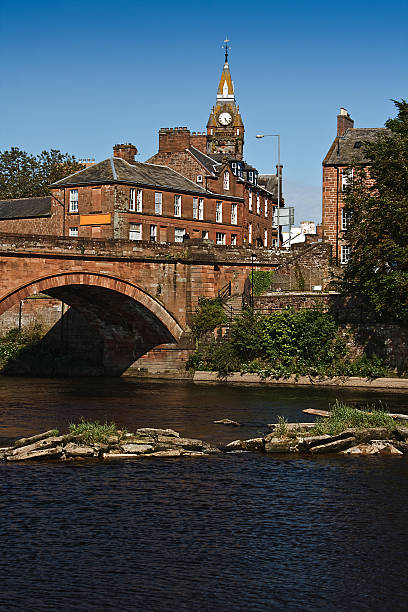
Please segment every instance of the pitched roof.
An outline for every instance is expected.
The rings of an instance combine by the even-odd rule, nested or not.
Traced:
[[[258,174],[258,185],[262,186],[276,197],[278,196],[278,179],[277,175],[271,174]]]
[[[208,155],[204,153],[195,147],[191,145],[188,150],[201,164],[209,173],[214,174],[216,173],[217,167],[221,165],[219,162],[214,160],[213,156]]]
[[[31,198],[26,198],[3,200],[0,201],[0,220],[25,219],[50,216],[51,214],[51,197],[33,197]]]
[[[166,188],[171,190],[203,194],[206,193],[205,189],[186,178],[174,170],[166,166],[139,162],[135,162],[131,164],[119,157],[112,157],[90,167],[75,173],[56,182],[51,185],[53,187],[76,186],[102,184],[122,183],[134,185],[149,186],[156,188]]]
[[[323,162],[323,165],[347,165],[353,162],[362,163],[369,163],[369,160],[365,157],[364,150],[364,142],[368,141],[371,142],[375,140],[379,134],[390,133],[386,128],[349,128],[344,135],[335,139]]]

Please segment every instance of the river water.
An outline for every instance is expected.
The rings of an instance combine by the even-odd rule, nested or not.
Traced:
[[[200,458],[152,459],[103,462],[58,462],[0,463],[0,610],[151,611],[194,611],[334,610],[407,610],[408,490],[408,457],[385,458],[278,456],[245,453]],[[392,411],[408,412],[408,395],[307,388],[213,385],[176,382],[154,383],[131,378],[50,380],[0,379],[0,446],[19,436],[30,435],[56,426],[64,432],[69,423],[82,418],[113,421],[132,430],[139,426],[170,427],[186,435],[221,444],[267,432],[267,425],[281,415],[290,420],[314,420],[300,412],[304,407],[326,408],[336,397],[361,404],[382,399]],[[240,421],[240,429],[214,425],[213,420],[226,417]]]

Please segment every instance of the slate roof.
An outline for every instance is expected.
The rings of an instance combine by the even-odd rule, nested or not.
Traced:
[[[278,180],[277,175],[271,174],[258,174],[258,185],[263,187],[271,193],[277,198],[278,194]]]
[[[121,183],[167,189],[178,191],[203,194],[207,193],[205,189],[186,178],[174,170],[166,166],[137,162],[131,164],[119,157],[112,157],[90,167],[79,171],[56,182],[51,185],[53,187],[62,187]]]
[[[27,198],[3,200],[0,201],[0,220],[25,219],[50,216],[51,214],[51,197],[30,197],[32,198]]]
[[[353,162],[360,163],[370,163],[364,154],[364,142],[367,141],[373,142],[380,133],[390,133],[386,128],[349,128],[342,137],[336,137],[330,149],[323,162],[323,165],[347,165]]]
[[[200,163],[204,166],[208,173],[215,174],[217,166],[221,165],[220,162],[216,161],[213,156],[205,154],[201,151],[195,147],[190,146],[188,150]]]

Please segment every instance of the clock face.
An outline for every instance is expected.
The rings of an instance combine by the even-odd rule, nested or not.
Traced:
[[[224,126],[225,126],[229,125],[232,121],[232,117],[230,113],[226,112],[222,112],[219,116],[218,119],[219,123]]]

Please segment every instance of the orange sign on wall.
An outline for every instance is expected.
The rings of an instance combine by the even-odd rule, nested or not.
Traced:
[[[87,225],[105,225],[111,223],[111,214],[95,214],[91,215],[80,215],[80,226]]]

